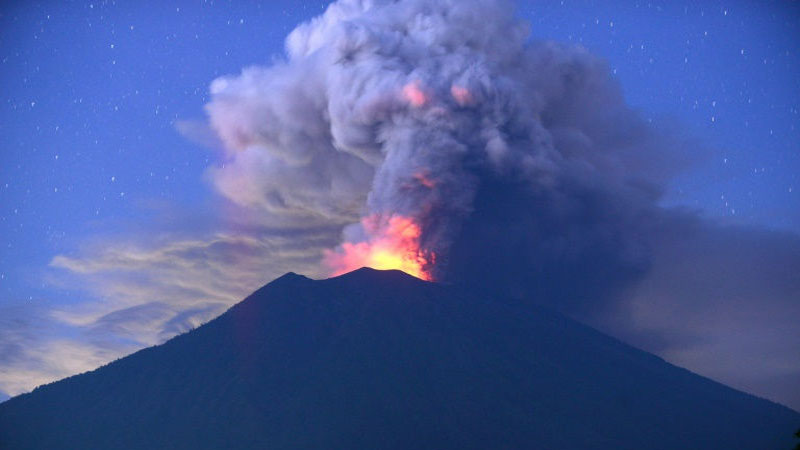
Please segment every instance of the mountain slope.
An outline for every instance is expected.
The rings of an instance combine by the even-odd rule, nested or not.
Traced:
[[[0,404],[0,448],[440,448],[733,449],[789,448],[800,413],[729,388],[681,369],[561,316],[508,300],[476,295],[456,287],[423,282],[400,272],[362,269],[337,278],[315,281],[290,273],[265,286],[210,323],[156,347],[146,349],[94,371],[53,383]]]

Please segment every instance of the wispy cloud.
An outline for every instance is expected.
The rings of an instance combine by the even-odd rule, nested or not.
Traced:
[[[28,391],[37,385],[89,370],[143,347],[157,344],[210,320],[263,284],[288,271],[299,271],[318,276],[321,250],[336,244],[340,229],[317,228],[301,230],[265,230],[236,234],[218,233],[199,238],[174,237],[149,246],[109,242],[75,256],[58,255],[51,260],[54,281],[66,288],[83,292],[89,300],[70,305],[28,304],[4,308],[0,318],[0,391],[13,395]]]
[[[63,323],[53,316],[56,306],[45,303],[6,305],[0,309],[0,393],[14,395],[28,391],[38,385],[71,375],[93,369],[117,357],[134,350],[136,346],[119,342],[115,345],[109,346],[106,339],[92,339],[86,334],[87,330]]]

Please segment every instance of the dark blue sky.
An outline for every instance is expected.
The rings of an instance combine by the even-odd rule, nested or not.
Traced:
[[[138,2],[25,2],[5,2],[0,8],[0,164],[0,308],[59,310],[91,300],[100,302],[113,288],[79,290],[62,280],[52,265],[55,256],[77,256],[112,241],[146,245],[158,235],[194,236],[226,226],[225,209],[206,181],[206,168],[220,162],[218,153],[176,132],[179,121],[203,119],[209,83],[220,75],[237,73],[245,66],[268,63],[282,54],[284,37],[298,24],[322,12],[328,2],[183,2],[142,4]],[[606,59],[630,104],[646,118],[675,127],[709,150],[671,184],[664,204],[695,209],[716,221],[800,232],[800,4],[788,1],[628,2],[519,0],[519,14],[530,22],[533,38],[575,43]],[[86,339],[80,331],[42,331],[64,339]],[[43,372],[62,375],[88,366],[78,365]]]
[[[673,120],[712,150],[708,159],[674,183],[668,202],[702,209],[709,215],[732,221],[800,231],[800,201],[796,192],[800,170],[800,78],[800,6],[795,2],[616,2],[554,2],[537,15],[538,5],[522,7],[532,19],[534,34],[539,37],[580,43],[593,52],[607,58],[630,103],[648,117]]]

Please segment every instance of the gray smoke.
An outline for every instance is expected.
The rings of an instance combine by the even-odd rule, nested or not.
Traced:
[[[604,63],[580,48],[529,41],[527,26],[514,18],[512,5],[501,1],[370,1],[342,0],[332,4],[324,14],[296,28],[286,40],[288,60],[265,67],[246,68],[240,76],[220,78],[212,84],[212,99],[207,108],[212,125],[230,151],[228,163],[212,174],[220,191],[236,203],[262,210],[269,221],[284,224],[332,223],[346,227],[345,240],[356,241],[365,238],[359,217],[411,216],[422,227],[421,247],[438,255],[435,273],[439,279],[452,278],[450,250],[462,233],[464,222],[503,205],[532,211],[501,211],[498,216],[530,221],[530,232],[544,219],[604,221],[591,239],[627,239],[617,233],[656,202],[660,184],[669,178],[675,143],[658,135],[626,106]],[[585,240],[578,230],[541,230],[543,240]],[[476,198],[480,191],[493,198],[477,212]],[[626,253],[638,244],[617,242]],[[584,190],[593,198],[580,198]]]

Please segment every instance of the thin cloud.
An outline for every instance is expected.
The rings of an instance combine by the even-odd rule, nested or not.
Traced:
[[[339,229],[273,230],[258,235],[217,233],[205,238],[173,238],[149,247],[127,243],[106,243],[76,256],[58,255],[51,260],[53,281],[65,288],[81,291],[90,299],[73,305],[19,305],[14,308],[5,308],[0,318],[0,391],[13,395],[28,391],[38,385],[95,368],[143,347],[157,344],[208,321],[268,281],[292,270],[314,275],[320,273],[318,265],[322,249],[334,245]]]

